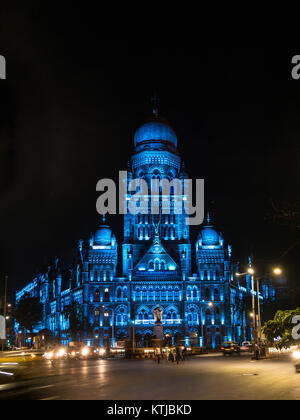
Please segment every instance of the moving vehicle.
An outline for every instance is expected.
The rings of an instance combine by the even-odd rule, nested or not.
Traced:
[[[221,348],[222,352],[223,352],[224,356],[229,355],[231,356],[235,354],[239,355],[240,353],[240,348],[238,344],[234,342],[230,341],[226,342],[225,342]]]

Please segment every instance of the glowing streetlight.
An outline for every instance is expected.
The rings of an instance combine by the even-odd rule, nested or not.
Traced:
[[[211,302],[209,302],[208,305],[209,307],[213,307],[213,303]]]
[[[249,274],[254,275],[255,271],[253,268],[249,267],[247,271],[248,271]]]
[[[276,267],[273,271],[274,274],[277,275],[281,275],[282,273],[282,269],[278,267]]]

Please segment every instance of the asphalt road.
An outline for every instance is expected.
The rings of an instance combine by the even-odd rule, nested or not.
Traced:
[[[163,361],[159,365],[151,360],[93,360],[66,362],[62,361],[53,366],[48,362],[35,362],[30,365],[22,366],[0,367],[0,371],[14,373],[14,376],[0,375],[0,400],[82,400],[151,400],[196,400],[219,399],[224,400],[243,399],[300,400],[300,374],[296,375],[291,360],[287,358],[279,359],[252,361],[249,355],[230,357],[225,358],[221,355],[208,355],[193,358],[178,365]]]

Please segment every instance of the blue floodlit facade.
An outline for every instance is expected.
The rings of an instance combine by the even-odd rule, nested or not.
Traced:
[[[124,238],[119,253],[117,239],[108,225],[103,221],[87,243],[79,241],[76,261],[70,269],[64,270],[57,260],[16,295],[17,303],[25,292],[39,297],[43,305],[43,321],[36,327],[36,331],[48,329],[66,345],[71,339],[68,332],[68,323],[63,314],[64,308],[75,301],[82,305],[84,314],[92,328],[85,332],[83,340],[89,345],[103,345],[108,342],[115,346],[117,342],[132,337],[134,331],[137,345],[147,346],[153,334],[153,310],[158,302],[163,310],[164,333],[173,343],[182,340],[188,345],[205,346],[209,348],[219,347],[222,342],[229,340],[239,341],[251,339],[250,313],[251,289],[251,280],[249,275],[239,278],[235,277],[239,265],[233,260],[232,249],[224,240],[222,234],[217,231],[208,215],[202,226],[195,227],[199,232],[196,244],[191,245],[189,227],[186,223],[186,214],[175,214],[171,199],[171,212],[167,215],[162,212],[164,197],[158,191],[157,198],[160,203],[159,214],[124,214]],[[136,178],[145,179],[150,186],[152,179],[179,179],[183,181],[187,176],[178,150],[176,133],[167,121],[159,117],[155,110],[151,119],[136,130],[134,138],[134,151],[128,168],[128,182]],[[263,306],[264,300],[274,298],[275,293],[271,283],[262,282],[260,301]],[[122,263],[122,276],[117,276],[117,263]],[[196,267],[196,273],[192,272],[192,266]],[[122,261],[117,260],[122,254]]]

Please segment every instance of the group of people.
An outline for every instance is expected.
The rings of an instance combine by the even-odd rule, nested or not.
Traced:
[[[188,360],[188,351],[186,347],[184,346],[177,346],[174,348],[167,348],[164,356],[160,348],[156,348],[155,351],[155,359],[159,364],[162,357],[165,357],[168,362],[177,363],[178,365],[180,361],[183,361]]]

